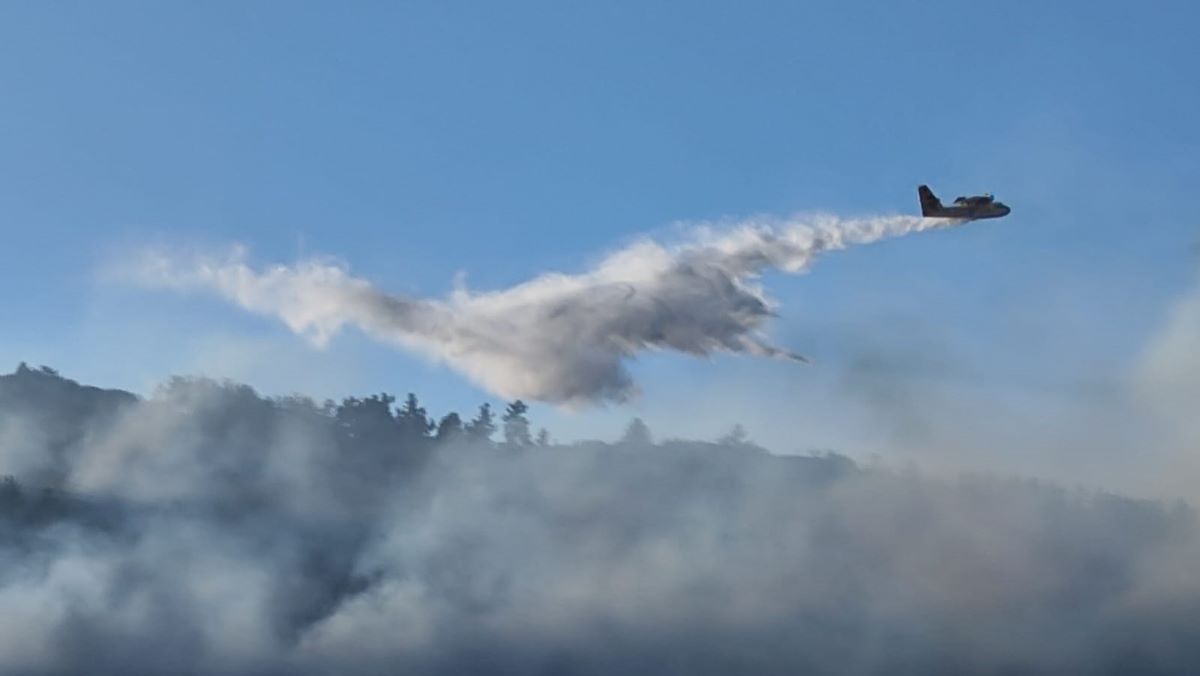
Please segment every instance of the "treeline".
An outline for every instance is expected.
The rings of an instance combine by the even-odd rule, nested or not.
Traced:
[[[312,509],[351,538],[400,496],[418,500],[423,486],[437,485],[429,475],[470,469],[488,474],[488,481],[536,466],[547,477],[593,464],[630,471],[630,485],[658,485],[687,476],[699,487],[749,467],[753,456],[765,460],[773,456],[748,441],[741,427],[715,442],[672,440],[656,443],[647,425],[635,417],[619,440],[555,444],[544,427],[535,431],[525,401],[509,401],[499,413],[485,402],[467,419],[455,411],[433,416],[413,392],[400,400],[388,392],[321,402],[302,396],[265,397],[246,384],[196,377],[170,377],[148,397],[83,385],[46,366],[34,367],[21,363],[13,374],[0,375],[0,522],[38,528],[64,519],[104,530],[125,520],[128,511],[170,504],[182,509],[212,509],[242,518],[267,514],[308,522]],[[824,480],[847,469],[847,465],[828,456],[815,463],[781,459],[799,483]]]
[[[534,437],[528,414],[528,405],[519,399],[507,404],[498,421],[489,403],[482,403],[472,419],[464,421],[460,414],[452,411],[438,419],[430,415],[420,403],[416,394],[408,393],[403,403],[397,406],[395,397],[386,392],[362,398],[348,397],[337,403],[327,401],[322,409],[349,438],[357,438],[365,436],[375,439],[392,435],[399,444],[420,447],[431,443],[465,441],[473,443],[493,443],[496,432],[500,431],[500,443],[510,447],[524,447],[536,444],[542,446],[549,445],[549,432],[543,427]],[[280,400],[292,405],[305,403],[303,399],[288,398]]]
[[[431,415],[420,403],[417,395],[410,392],[399,405],[394,395],[384,392],[364,397],[348,397],[339,402],[327,400],[319,408],[310,398],[299,396],[265,398],[278,406],[291,409],[306,408],[327,415],[348,437],[378,440],[389,436],[399,443],[420,445],[432,441],[466,441],[488,443],[495,441],[499,431],[499,443],[509,446],[549,445],[549,432],[543,427],[534,436],[528,415],[529,405],[518,399],[507,404],[498,417],[490,403],[482,403],[473,417],[467,421],[457,412],[450,412],[439,418]],[[11,375],[0,376],[0,414],[7,409],[32,409],[84,418],[113,413],[122,407],[139,402],[138,396],[119,390],[108,390],[82,385],[61,375],[49,366],[31,367],[23,361]],[[225,381],[220,383],[204,378],[174,377],[158,389],[160,393],[195,386],[236,390],[245,399],[256,399],[260,396],[248,386]]]
[[[226,412],[234,415],[239,404],[248,413],[262,414],[264,407],[307,422],[323,421],[336,431],[342,445],[389,446],[399,451],[420,452],[448,442],[500,446],[513,449],[551,446],[551,435],[545,427],[535,428],[529,417],[529,406],[520,399],[505,404],[502,412],[497,413],[489,402],[481,404],[469,420],[454,410],[437,418],[422,405],[417,394],[409,392],[401,402],[387,391],[363,397],[347,397],[338,402],[329,399],[320,404],[305,396],[264,397],[247,385],[198,377],[172,377],[160,386],[149,401],[128,392],[82,385],[47,366],[31,367],[23,361],[11,375],[0,375],[0,420],[19,416],[44,430],[44,440],[52,450],[78,442],[88,430],[112,423],[115,416],[137,405],[182,398],[192,401],[220,400]],[[641,419],[633,418],[620,441],[640,445],[653,444],[650,430]],[[740,424],[718,442],[750,445]]]
[[[559,451],[547,429],[534,427],[527,404],[519,399],[508,403],[498,412],[485,402],[468,418],[455,411],[438,416],[430,413],[414,392],[401,399],[387,392],[320,403],[305,396],[264,397],[245,384],[194,377],[170,377],[149,397],[82,385],[49,367],[32,367],[22,363],[13,374],[0,375],[0,476],[12,475],[28,488],[95,491],[98,486],[110,494],[175,495],[197,494],[201,485],[208,495],[235,502],[279,498],[284,484],[304,493],[336,495],[339,502],[350,503],[381,499],[405,477],[414,475],[443,449]],[[577,442],[570,445],[577,450],[634,449],[654,447],[661,453],[750,449],[766,452],[749,442],[740,427],[715,443],[674,441],[656,445],[646,424],[635,418],[617,442]]]
[[[399,446],[426,447],[435,442],[499,443],[509,447],[545,446],[550,444],[549,432],[543,427],[535,434],[528,416],[529,406],[519,399],[508,403],[498,416],[489,402],[481,404],[473,417],[467,420],[454,410],[438,418],[429,414],[415,393],[409,393],[399,405],[394,395],[384,392],[364,397],[347,397],[339,403],[329,399],[319,406],[308,397],[294,396],[261,399],[283,409],[323,414],[349,439],[368,440],[373,443],[392,441]],[[58,418],[62,428],[71,429],[76,423],[113,415],[123,408],[139,402],[139,398],[131,393],[85,386],[64,377],[48,365],[34,368],[22,362],[11,375],[0,376],[0,414],[17,411]],[[184,388],[218,388],[237,391],[243,401],[260,398],[251,387],[229,382],[220,383],[202,378],[174,377],[159,389],[160,394]]]

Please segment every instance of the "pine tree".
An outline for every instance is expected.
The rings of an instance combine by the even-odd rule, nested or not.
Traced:
[[[428,417],[425,409],[419,405],[418,400],[415,394],[409,392],[404,404],[398,411],[396,415],[396,422],[402,437],[406,443],[418,444],[427,439],[435,426],[434,422]]]
[[[466,425],[465,430],[469,438],[473,441],[490,441],[492,434],[494,434],[496,427],[493,414],[489,403],[484,403],[479,407],[479,412],[475,418]]]
[[[460,438],[464,433],[464,426],[460,417],[456,412],[451,412],[442,418],[438,425],[435,437],[439,442],[444,442]]]
[[[516,400],[508,405],[502,419],[504,426],[503,430],[505,443],[510,446],[521,447],[531,446],[532,440],[529,421],[525,415],[528,409],[527,405],[521,400]]]

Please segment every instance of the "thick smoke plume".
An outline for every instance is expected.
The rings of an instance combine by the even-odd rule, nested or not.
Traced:
[[[0,673],[7,674],[604,674],[1189,673],[1200,660],[1200,526],[1190,508],[1022,481],[981,477],[938,481],[907,472],[860,468],[841,456],[777,457],[743,441],[651,443],[644,429],[621,443],[562,446],[503,445],[451,434],[439,442],[411,431],[381,398],[321,407],[302,399],[265,400],[247,386],[173,379],[149,399],[85,388],[45,370],[0,376],[0,471],[18,475],[0,483]]]
[[[958,224],[950,220],[894,216],[853,220],[825,217],[804,221],[745,221],[718,232],[704,227],[686,244],[669,248],[646,238],[603,259],[594,269],[577,275],[547,274],[506,290],[476,293],[461,289],[445,299],[421,299],[386,293],[337,264],[320,259],[256,269],[246,262],[243,249],[218,259],[152,254],[139,268],[139,280],[156,286],[209,289],[250,311],[279,317],[293,330],[322,345],[348,324],[378,339],[412,349],[449,364],[492,393],[505,397],[573,404],[626,399],[637,390],[623,362],[644,350],[671,350],[693,355],[707,355],[718,351],[796,359],[800,356],[768,342],[762,331],[775,305],[752,280],[767,269],[804,272],[821,253],[894,236]]]

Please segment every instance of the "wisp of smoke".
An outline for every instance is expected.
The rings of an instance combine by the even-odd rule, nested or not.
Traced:
[[[547,273],[509,289],[487,292],[458,290],[445,299],[422,299],[388,293],[350,274],[345,266],[321,258],[257,269],[248,264],[244,247],[218,259],[150,252],[137,268],[137,280],[150,286],[212,290],[249,311],[280,318],[291,329],[322,346],[348,324],[375,338],[413,350],[450,365],[490,392],[506,398],[524,398],[569,405],[625,400],[637,391],[624,362],[643,350],[669,350],[702,357],[719,351],[800,360],[801,356],[770,343],[761,332],[775,305],[753,279],[770,268],[795,273],[805,271],[820,253],[910,233],[956,225],[961,221],[900,216],[848,219],[826,216],[802,220],[751,219],[721,228],[699,226],[688,242],[670,247],[645,238],[604,258],[594,269],[578,274]]]

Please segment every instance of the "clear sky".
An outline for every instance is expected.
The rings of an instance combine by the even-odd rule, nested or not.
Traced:
[[[663,231],[673,222],[823,210],[845,215],[917,212],[915,185],[927,181],[945,198],[990,190],[1014,209],[1008,218],[832,254],[805,276],[768,275],[765,286],[781,304],[775,339],[815,359],[810,367],[738,358],[643,357],[632,367],[644,393],[636,403],[573,414],[535,406],[534,417],[562,437],[615,434],[635,414],[661,433],[717,434],[737,421],[778,451],[839,447],[863,454],[921,430],[881,425],[880,398],[955,403],[957,418],[1072,412],[1127,372],[1171,305],[1195,285],[1200,91],[1197,5],[1185,2],[864,2],[355,3],[11,2],[0,4],[0,364],[47,363],[80,380],[148,392],[169,373],[196,373],[241,379],[268,393],[304,392],[319,397],[416,390],[435,414],[492,399],[453,372],[348,332],[319,352],[272,319],[255,317],[215,300],[129,288],[104,277],[106,265],[146,245],[221,247],[240,241],[264,263],[331,254],[383,288],[427,297],[447,294],[460,271],[473,289],[502,288],[548,270],[577,271],[641,233]]]

